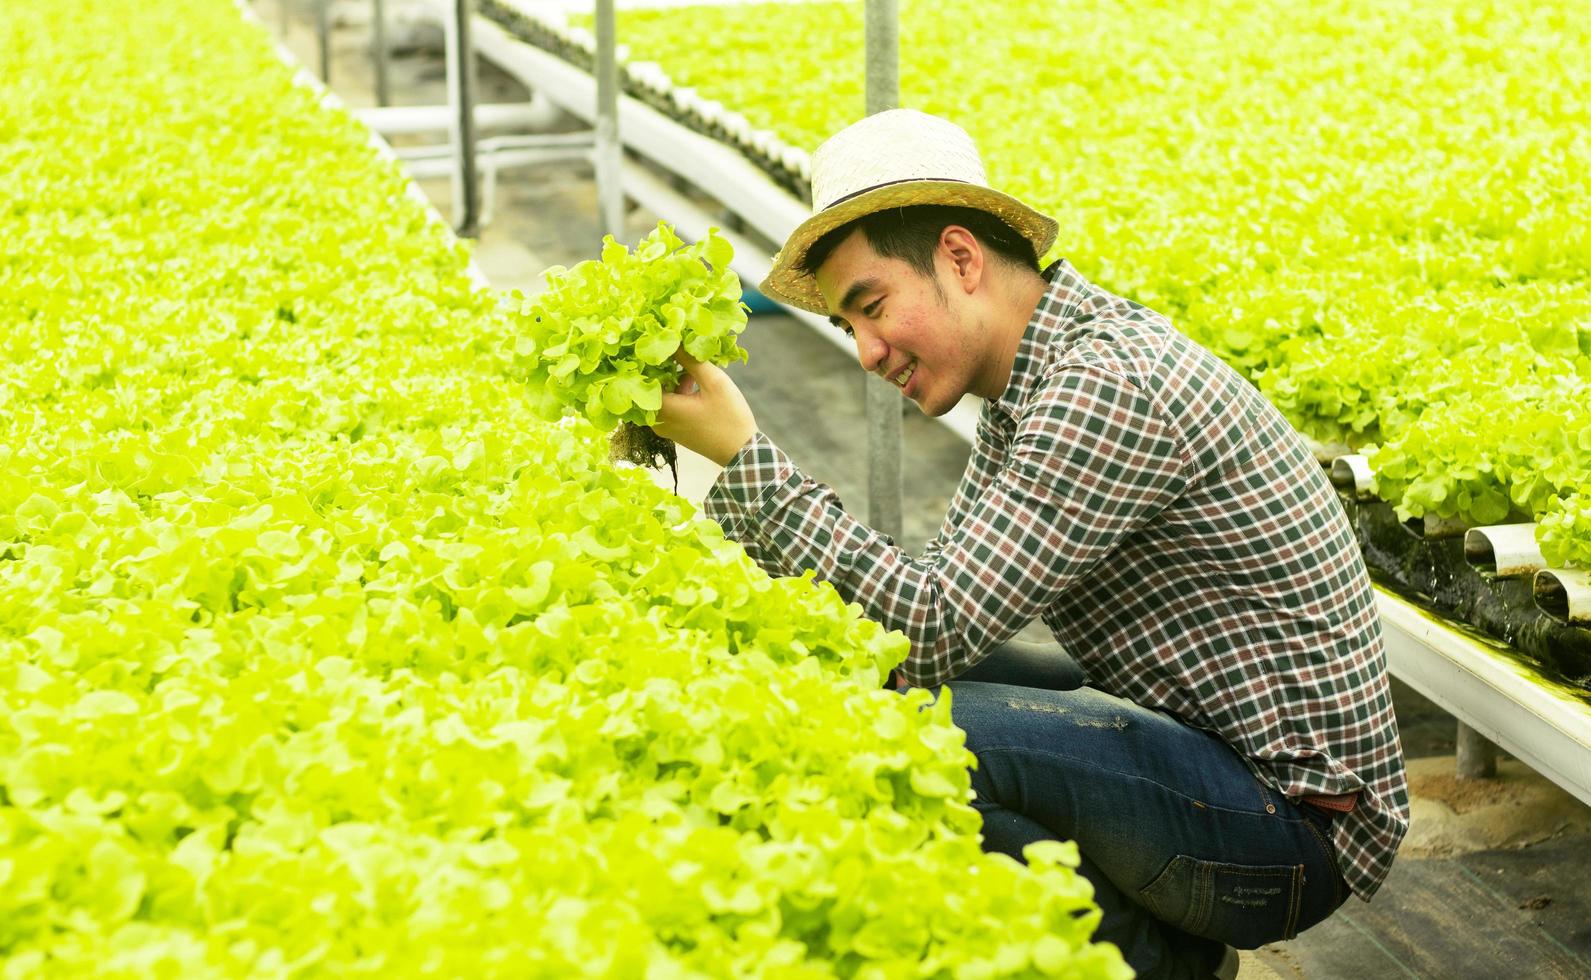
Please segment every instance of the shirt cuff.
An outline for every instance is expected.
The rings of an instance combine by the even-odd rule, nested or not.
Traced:
[[[770,439],[759,431],[746,444],[724,469],[704,499],[703,510],[707,517],[720,525],[728,537],[739,540],[757,523],[759,513],[778,488],[792,478],[796,471],[794,464]]]

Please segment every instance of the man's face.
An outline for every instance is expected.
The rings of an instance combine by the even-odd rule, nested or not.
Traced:
[[[928,416],[944,415],[971,389],[987,354],[980,347],[981,332],[955,309],[955,292],[947,292],[940,283],[947,259],[936,253],[936,277],[925,277],[905,260],[880,256],[858,228],[817,269],[816,280],[834,323],[853,337],[861,367],[897,385]]]

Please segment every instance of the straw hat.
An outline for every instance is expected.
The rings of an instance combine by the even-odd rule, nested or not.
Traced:
[[[962,128],[947,120],[910,109],[895,109],[871,115],[845,128],[822,144],[812,156],[812,190],[815,213],[792,232],[760,287],[765,295],[815,313],[828,313],[815,279],[799,267],[813,243],[830,231],[860,217],[890,208],[918,205],[950,205],[974,208],[993,213],[1030,241],[1041,258],[1055,241],[1058,223],[1008,195],[989,188],[981,160],[970,137]]]

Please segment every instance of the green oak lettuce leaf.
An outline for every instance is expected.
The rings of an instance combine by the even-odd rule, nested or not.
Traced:
[[[729,267],[733,247],[713,228],[704,240],[688,245],[664,222],[631,249],[607,235],[599,259],[545,270],[546,290],[531,300],[516,296],[517,310],[510,308],[507,316],[521,333],[514,345],[514,358],[531,390],[537,414],[550,421],[569,413],[579,413],[601,430],[610,430],[625,422],[645,426],[655,423],[663,392],[676,386],[683,371],[674,357],[682,348],[697,359],[722,366],[748,357],[736,341],[747,321],[738,278]]]
[[[1537,526],[1536,535],[1543,556],[1549,566],[1574,565],[1580,567],[1591,567],[1591,519],[1591,491],[1581,490],[1565,496],[1552,498]]]

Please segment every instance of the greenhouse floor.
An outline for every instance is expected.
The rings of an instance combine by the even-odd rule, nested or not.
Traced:
[[[1292,941],[1242,954],[1241,978],[1517,977],[1591,977],[1591,809],[1506,756],[1495,780],[1460,781],[1455,778],[1453,718],[1396,681],[1394,695],[1409,765],[1413,812],[1412,829],[1387,883],[1371,904],[1353,900],[1328,921]],[[830,485],[859,511],[864,510],[866,437],[861,414],[861,372],[843,352],[792,318],[768,315],[755,317],[742,338],[751,360],[731,370],[762,426],[814,478]],[[495,287],[535,290],[541,269],[594,256],[600,236],[591,173],[582,163],[506,170],[499,180],[492,219],[479,240],[477,263]],[[905,418],[906,519],[901,545],[916,549],[933,534],[963,467],[968,449],[955,435],[910,407]],[[388,3],[396,22],[389,35],[400,52],[391,62],[391,88],[396,104],[433,104],[445,101],[439,31],[411,28],[400,5]],[[344,0],[336,4],[332,88],[349,106],[372,106],[372,75],[366,51],[369,3]],[[319,64],[310,6],[292,2],[288,46],[304,66]],[[683,460],[679,492],[700,500],[717,471],[700,457]],[[524,90],[482,63],[481,101],[523,99]],[[421,183],[444,216],[450,209],[447,180]],[[261,0],[254,6],[268,28],[280,30],[278,0]],[[632,211],[629,238],[634,240],[656,223],[656,216]]]

